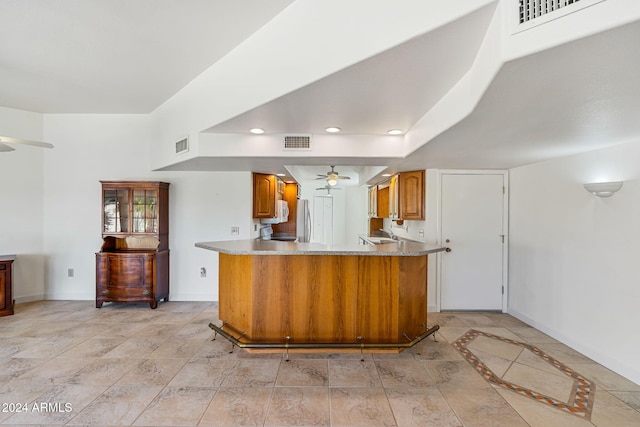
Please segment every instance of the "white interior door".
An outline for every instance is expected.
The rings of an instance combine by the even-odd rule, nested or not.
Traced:
[[[441,178],[441,243],[452,251],[443,253],[441,259],[440,306],[441,310],[503,310],[503,291],[504,229],[505,197],[504,192],[505,174],[450,174],[442,173]]]
[[[325,196],[314,196],[314,209],[313,222],[314,226],[313,231],[313,241],[317,243],[326,244],[333,244],[333,198]]]

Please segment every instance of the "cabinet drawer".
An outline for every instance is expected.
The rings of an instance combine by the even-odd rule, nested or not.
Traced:
[[[139,286],[109,286],[99,291],[100,296],[109,299],[120,299],[124,300],[131,299],[140,299],[151,298],[152,294],[151,290],[147,288]]]

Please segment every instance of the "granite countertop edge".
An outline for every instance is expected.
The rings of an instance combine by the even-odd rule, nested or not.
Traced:
[[[196,247],[221,253],[233,255],[352,255],[375,256],[419,256],[444,251],[445,247],[424,243],[408,241],[400,241],[396,243],[373,245],[323,245],[315,243],[299,243],[280,241],[246,240],[233,240],[229,241],[223,241],[201,242],[195,243]]]

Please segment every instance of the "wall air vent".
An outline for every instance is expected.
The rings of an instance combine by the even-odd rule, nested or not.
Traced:
[[[294,136],[284,136],[284,143],[283,150],[311,150],[311,137],[308,135],[298,135]]]
[[[175,150],[176,154],[178,154],[186,152],[189,150],[188,137],[185,137],[175,143]]]
[[[524,23],[559,9],[579,2],[581,0],[519,0],[520,6],[519,12],[520,18],[520,23]]]

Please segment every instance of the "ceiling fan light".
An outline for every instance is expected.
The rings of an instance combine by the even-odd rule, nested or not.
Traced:
[[[327,184],[331,186],[333,186],[337,185],[337,179],[333,177],[331,177],[327,179]]]

